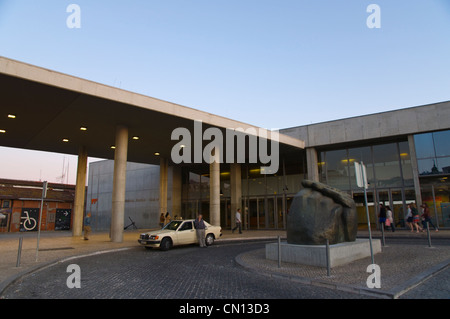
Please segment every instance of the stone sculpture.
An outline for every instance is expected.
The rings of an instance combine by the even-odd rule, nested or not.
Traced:
[[[301,182],[305,188],[296,194],[290,208],[287,218],[287,241],[289,244],[306,245],[325,245],[328,238],[330,245],[345,242],[351,242],[356,240],[357,226],[357,216],[355,203],[349,195],[339,190],[318,182],[306,180]]]

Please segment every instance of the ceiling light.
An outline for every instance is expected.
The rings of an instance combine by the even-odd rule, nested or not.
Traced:
[[[83,131],[87,131],[87,127],[82,126],[81,128],[80,126],[80,130]]]
[[[69,139],[65,138],[62,140],[62,141],[66,143],[69,142]]]
[[[0,133],[6,133],[6,130],[0,129]]]
[[[156,156],[160,156],[160,153],[159,152],[155,152],[154,155]]]
[[[109,148],[113,149],[116,149],[116,147],[114,145]]]
[[[17,118],[16,117],[16,115],[10,114],[8,114],[8,118],[13,119]]]
[[[132,139],[135,140],[139,140],[139,137],[137,136],[133,136]]]

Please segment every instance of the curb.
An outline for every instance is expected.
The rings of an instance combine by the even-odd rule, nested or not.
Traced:
[[[321,279],[313,279],[305,277],[289,275],[278,273],[276,271],[258,270],[259,274],[275,279],[281,279],[303,284],[353,293],[370,297],[374,297],[384,299],[397,299],[402,295],[419,285],[438,273],[450,266],[450,259],[445,261],[430,268],[416,276],[408,280],[402,284],[387,291],[377,289],[373,289],[338,283],[334,283]],[[254,271],[256,269],[242,260],[242,256],[249,252],[245,252],[235,257],[235,262],[243,268],[250,271]]]

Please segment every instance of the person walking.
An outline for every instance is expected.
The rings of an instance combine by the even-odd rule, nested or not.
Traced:
[[[406,224],[410,229],[411,232],[413,232],[413,219],[412,215],[411,204],[408,204],[407,207]]]
[[[165,225],[171,222],[172,219],[169,212],[168,211],[165,215],[165,219],[164,221]]]
[[[383,203],[380,203],[379,206],[379,216],[378,214],[380,226],[384,227],[385,229],[386,217],[386,209]]]
[[[242,223],[240,211],[240,208],[238,208],[235,215],[236,226],[232,229],[232,234],[238,227],[239,229],[239,234],[242,234]]]
[[[194,222],[194,227],[196,230],[197,236],[199,243],[200,248],[207,248],[205,240],[205,229],[206,227],[204,221],[202,217],[202,214],[199,214],[197,218]]]
[[[422,225],[423,223],[423,228],[427,228],[427,223],[431,224],[435,230],[437,232],[438,232],[438,228],[433,224],[431,219],[428,205],[425,203],[421,206],[423,209],[423,213],[421,217],[423,218]]]
[[[89,235],[91,232],[91,214],[92,213],[88,212],[84,219],[84,240],[89,240]]]
[[[164,213],[162,213],[160,214],[160,218],[159,223],[160,221],[160,226],[162,229],[165,223],[165,220]]]
[[[393,213],[390,207],[391,206],[386,206],[386,226],[390,226],[393,233],[394,231],[395,233],[395,224],[393,216]]]
[[[416,206],[414,203],[411,204],[412,220],[413,225],[416,229],[416,233],[419,233],[419,229],[422,233],[424,231],[422,227],[419,224],[420,220],[420,216]]]

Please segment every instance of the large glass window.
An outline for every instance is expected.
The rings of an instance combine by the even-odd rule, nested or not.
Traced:
[[[402,170],[403,180],[405,186],[412,186],[414,185],[413,176],[410,153],[409,149],[409,145],[407,141],[403,142],[398,142],[399,147],[401,166]]]
[[[326,176],[327,184],[333,187],[344,190],[348,190],[350,186],[349,183],[349,169],[347,152],[346,148],[345,150],[327,151],[325,155],[325,162],[324,169],[326,169]]]
[[[375,174],[376,184],[377,187],[389,187],[402,186],[402,181],[400,169],[399,159],[399,155],[397,147],[397,143],[390,143],[392,144],[377,145],[373,146],[373,153]]]
[[[371,188],[384,188],[410,186],[413,185],[413,177],[408,142],[403,141],[397,143],[381,144],[370,146],[320,152],[318,157],[319,175],[321,181],[333,187],[343,190],[358,190],[356,183],[354,163],[363,161],[365,165],[369,184]]]
[[[446,130],[448,131],[435,132],[431,134],[433,134],[434,143],[435,147],[436,157],[446,156],[450,156],[450,130]]]
[[[418,161],[419,173],[421,175],[446,174],[450,173],[450,130],[445,131],[421,134],[419,134],[414,136],[417,157]]]

